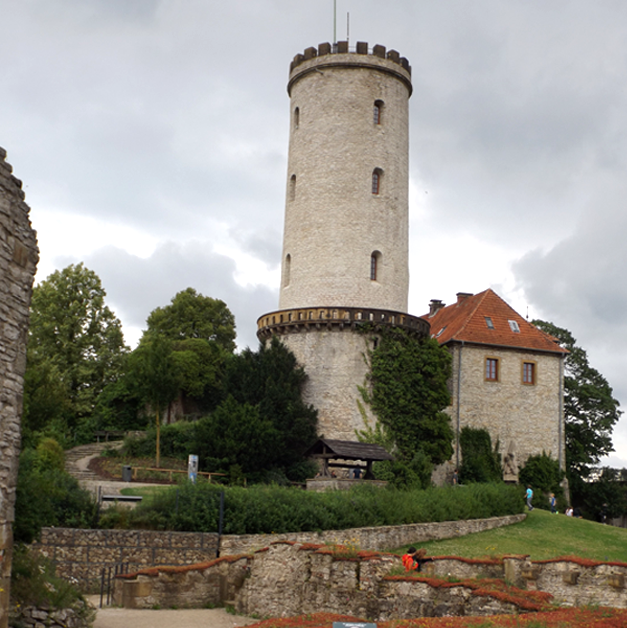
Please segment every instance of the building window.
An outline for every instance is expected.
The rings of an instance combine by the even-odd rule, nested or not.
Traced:
[[[295,200],[296,192],[296,175],[293,174],[290,178],[289,185],[288,197],[290,201],[294,201]]]
[[[516,333],[520,333],[520,329],[518,324],[517,321],[512,320],[508,320],[509,325],[512,331]]]
[[[522,375],[522,383],[526,385],[534,385],[536,382],[536,366],[534,362],[523,362]]]
[[[371,256],[370,267],[370,279],[373,281],[378,281],[378,276],[379,265],[381,258],[381,253],[378,251],[374,251]]]
[[[485,367],[485,381],[499,381],[499,360],[495,358],[486,358]]]
[[[488,328],[491,329],[495,329],[494,326],[493,322],[491,318],[492,317],[485,317],[485,320]]]
[[[380,100],[375,100],[373,108],[373,121],[376,126],[382,124],[383,102]]]
[[[288,286],[290,282],[290,273],[291,259],[291,255],[287,254],[285,258],[284,265],[284,281],[283,283],[284,287]]]
[[[300,114],[299,107],[296,107],[294,111],[294,127],[296,130],[299,126],[299,120]]]
[[[373,195],[378,195],[380,192],[381,181],[382,175],[382,171],[377,167],[372,174],[372,187],[371,191]]]

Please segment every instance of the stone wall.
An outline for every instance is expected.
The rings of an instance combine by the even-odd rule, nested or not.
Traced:
[[[509,614],[548,608],[550,600],[568,605],[595,604],[626,608],[626,564],[560,559],[549,561],[529,561],[525,556],[507,557],[502,560],[473,560],[450,557],[434,557],[424,575],[407,575],[401,568],[400,556],[370,552],[352,552],[346,548],[284,542],[275,544],[251,554],[225,558],[194,566],[155,568],[117,578],[114,585],[114,602],[129,608],[150,608],[155,605],[186,607],[231,603],[242,614],[278,617],[320,612],[348,614],[377,621],[432,616]],[[506,584],[503,577],[514,577],[523,587]]]
[[[122,563],[128,563],[129,571],[136,571],[145,567],[157,565],[187,565],[214,559],[217,535],[212,533],[164,532],[155,531],[91,530],[56,528],[43,528],[40,542],[32,546],[47,557],[55,561],[58,575],[65,578],[76,578],[85,586],[91,586],[101,574],[102,569]],[[308,532],[261,535],[225,535],[221,537],[220,556],[248,554],[277,541],[289,541],[319,544],[323,543],[338,544],[350,543],[363,549],[384,550],[409,544],[454,537],[517,523],[525,518],[524,514],[488,519],[350,529],[339,531]]]
[[[31,228],[28,205],[24,202],[24,194],[21,181],[12,175],[12,167],[5,161],[6,151],[0,147],[0,628],[5,628],[8,623],[8,610],[12,548],[12,522],[14,518],[15,491],[21,433],[20,424],[23,400],[23,380],[26,364],[26,349],[30,302],[34,277],[38,260],[38,251],[35,231]]]
[[[55,562],[57,575],[67,579],[75,578],[83,587],[93,587],[95,582],[101,577],[102,569],[125,563],[127,571],[137,571],[148,566],[161,565],[187,565],[215,559],[218,534],[138,530],[93,530],[58,528],[43,528],[41,536],[41,541],[33,545],[34,549]]]

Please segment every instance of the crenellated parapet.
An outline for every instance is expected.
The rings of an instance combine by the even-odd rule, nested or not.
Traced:
[[[429,337],[430,329],[429,323],[424,319],[401,312],[371,308],[341,307],[309,307],[281,310],[265,314],[257,320],[258,329],[257,333],[259,340],[264,340],[273,336],[311,331],[338,330],[348,329],[355,330],[368,324],[375,333],[385,327],[399,327],[418,337]]]
[[[369,55],[383,59],[387,59],[402,66],[411,75],[411,67],[407,58],[400,56],[399,52],[393,49],[387,51],[385,46],[377,44],[370,49],[367,42],[357,42],[355,47],[349,47],[348,41],[340,41],[335,44],[331,44],[327,42],[319,44],[318,47],[309,47],[305,49],[303,53],[298,53],[294,58],[290,65],[291,72],[303,62],[312,58],[335,54],[346,54]]]
[[[377,44],[370,49],[367,42],[357,42],[355,47],[350,47],[347,41],[341,41],[334,44],[322,43],[315,47],[308,47],[301,53],[296,54],[290,64],[290,77],[288,85],[288,91],[290,95],[293,84],[303,76],[311,72],[322,71],[327,67],[336,67],[340,66],[356,68],[365,68],[389,74],[394,76],[405,84],[410,95],[412,93],[411,74],[411,67],[407,58],[400,56],[399,52],[393,49],[387,50],[385,46]]]

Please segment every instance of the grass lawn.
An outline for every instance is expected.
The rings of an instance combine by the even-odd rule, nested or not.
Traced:
[[[576,555],[581,557],[604,561],[617,561],[626,562],[627,548],[627,530],[580,519],[575,519],[561,514],[553,515],[546,511],[536,509],[529,513],[525,521],[510,526],[451,539],[414,544],[426,549],[428,554],[435,556],[451,555],[472,558],[510,554],[529,554],[534,561],[568,555]],[[408,546],[393,551],[401,554]]]

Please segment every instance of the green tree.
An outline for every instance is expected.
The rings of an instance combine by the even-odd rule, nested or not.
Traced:
[[[443,410],[450,404],[450,396],[446,382],[451,375],[451,355],[433,339],[416,339],[397,327],[383,330],[377,347],[369,352],[370,364],[369,387],[362,392],[365,400],[369,403],[387,435],[394,441],[398,458],[411,462],[419,451],[425,453],[434,465],[440,464],[450,459],[453,452],[452,441],[454,436],[449,417]]]
[[[129,358],[129,366],[136,388],[138,397],[152,408],[155,415],[156,443],[156,466],[160,467],[160,436],[161,414],[176,397],[180,385],[180,381],[173,359],[172,342],[164,337],[157,335],[149,339],[144,339]]]
[[[24,422],[27,429],[40,430],[54,419],[73,431],[92,413],[99,394],[108,383],[116,380],[120,373],[124,356],[128,349],[124,344],[121,323],[105,304],[105,292],[97,275],[81,263],[53,273],[33,289],[25,381],[25,413]]]
[[[241,354],[232,356],[228,363],[225,378],[225,388],[237,403],[242,405],[247,404],[258,409],[260,421],[265,425],[269,423],[276,432],[276,448],[273,452],[272,467],[282,469],[293,479],[303,479],[299,475],[303,470],[303,452],[315,442],[317,434],[317,411],[302,401],[301,394],[306,376],[304,370],[298,365],[295,356],[275,337],[268,343],[260,345],[258,351],[254,352],[247,348]],[[250,446],[256,447],[253,441]]]
[[[576,345],[576,340],[568,330],[560,328],[548,322],[536,320],[532,323],[538,328],[556,338],[561,346],[570,352],[565,358],[564,399],[565,429],[567,465],[570,483],[577,477],[586,478],[590,473],[592,468],[605,455],[613,451],[612,436],[613,427],[620,418],[619,403],[613,396],[613,391],[607,380],[590,364],[585,350]]]
[[[179,382],[179,395],[183,401],[187,398],[193,399],[200,411],[211,411],[219,404],[223,397],[222,379],[226,361],[235,349],[235,323],[233,315],[223,301],[200,295],[191,287],[174,295],[170,305],[153,310],[147,320],[147,329],[144,333],[142,343],[158,336],[170,340],[173,352],[172,364]]]
[[[147,335],[159,334],[173,341],[189,339],[200,339],[215,343],[229,353],[233,352],[235,348],[235,318],[223,301],[199,294],[192,288],[188,287],[174,296],[169,306],[159,307],[152,311],[147,320]]]
[[[462,461],[460,471],[460,478],[462,482],[497,482],[502,480],[501,460],[498,449],[498,444],[493,448],[489,432],[485,429],[479,429],[466,426],[460,432],[460,444],[462,455]]]

